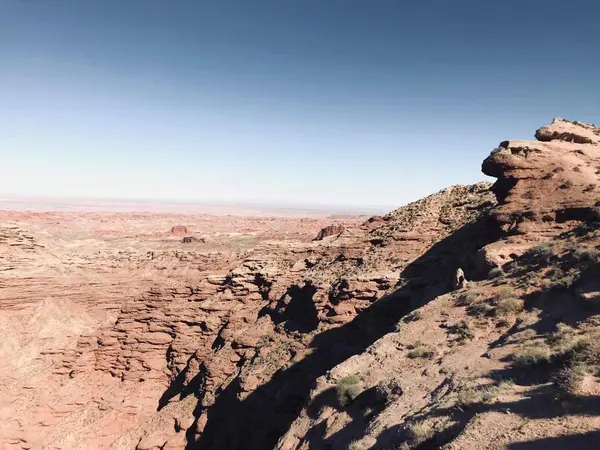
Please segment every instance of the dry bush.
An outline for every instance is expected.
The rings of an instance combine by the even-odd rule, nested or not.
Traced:
[[[463,341],[471,340],[475,338],[475,334],[468,323],[465,321],[463,321],[455,327],[455,332],[458,336],[457,340],[460,342],[465,342]]]
[[[365,450],[366,448],[359,440],[355,440],[350,443],[348,447],[348,450]]]
[[[420,341],[416,341],[411,347],[412,349],[408,352],[407,356],[412,359],[421,358],[433,358],[435,355],[435,351],[429,346]]]
[[[352,376],[347,376],[339,380],[336,386],[336,395],[340,406],[345,407],[351,404],[354,399],[361,393],[362,389],[360,385],[361,381],[359,377],[355,375],[350,375]]]
[[[458,299],[456,303],[457,306],[466,306],[470,305],[478,298],[479,294],[478,292],[471,291],[461,295]]]
[[[477,317],[482,317],[488,315],[492,313],[494,309],[494,307],[485,302],[479,302],[469,306],[471,307],[467,310],[469,314]]]
[[[414,422],[408,425],[406,429],[406,435],[407,443],[412,447],[416,447],[425,442],[431,439],[434,435],[434,431],[433,427],[423,422],[419,421],[420,422]]]
[[[563,353],[562,358],[565,362],[571,366],[581,365],[595,367],[600,364],[600,336],[593,334],[585,337],[579,340],[569,349]]]
[[[587,262],[596,261],[600,255],[600,251],[594,247],[582,247],[576,248],[572,253],[574,258],[579,262]]]
[[[572,347],[574,339],[577,337],[577,330],[570,326],[563,323],[559,323],[556,327],[555,331],[546,338],[546,341],[553,349],[558,350],[562,349],[565,350]]]
[[[546,265],[550,263],[555,257],[555,253],[552,245],[548,244],[543,244],[531,248],[523,254],[523,259],[530,263],[541,265]]]
[[[524,308],[524,301],[520,299],[510,297],[512,298],[506,298],[498,301],[496,305],[495,314],[498,316],[502,316],[516,313],[521,312]]]
[[[504,274],[501,268],[497,267],[495,267],[490,270],[488,274],[488,278],[497,278],[503,275],[505,275]]]
[[[513,356],[513,358],[516,364],[524,368],[539,366],[548,363],[551,357],[551,353],[549,349],[546,345],[538,343],[528,345],[524,346],[517,351]]]
[[[554,373],[551,379],[555,390],[557,399],[561,400],[577,393],[581,386],[584,379],[585,372],[582,366],[577,365],[572,367],[565,367]]]
[[[513,289],[509,286],[504,286],[501,288],[495,293],[494,298],[497,300],[502,300],[514,297],[514,293]]]
[[[383,380],[376,385],[375,390],[378,400],[386,403],[390,403],[397,399],[403,395],[403,390],[400,383],[398,379],[393,378],[389,379]]]

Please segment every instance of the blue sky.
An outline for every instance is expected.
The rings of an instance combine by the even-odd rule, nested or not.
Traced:
[[[121,198],[149,198],[223,202],[257,202],[290,205],[398,206],[450,185],[481,181],[480,163],[493,147],[506,138],[531,138],[535,129],[557,116],[588,122],[600,123],[600,5],[599,1],[507,0],[495,2],[468,0],[173,0],[0,0],[0,194]]]

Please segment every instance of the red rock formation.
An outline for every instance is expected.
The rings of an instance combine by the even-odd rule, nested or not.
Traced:
[[[171,234],[189,234],[189,231],[187,227],[182,225],[175,225],[177,226],[173,226],[170,231]]]
[[[334,224],[326,227],[320,230],[314,240],[317,241],[323,240],[325,238],[332,236],[338,235],[345,231],[345,227],[339,224]]]

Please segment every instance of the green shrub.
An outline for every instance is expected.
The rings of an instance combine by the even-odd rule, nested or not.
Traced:
[[[351,404],[354,399],[360,394],[362,390],[360,385],[361,381],[359,377],[355,375],[350,375],[352,376],[347,376],[339,380],[336,386],[336,395],[340,406],[345,407]]]

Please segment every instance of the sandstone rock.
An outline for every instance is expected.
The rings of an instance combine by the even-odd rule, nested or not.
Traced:
[[[171,234],[189,234],[189,231],[187,227],[182,225],[176,225],[172,227],[170,231]]]
[[[345,227],[342,225],[338,224],[334,224],[326,227],[319,231],[317,235],[314,240],[319,241],[331,236],[335,236],[340,234],[345,231]]]

